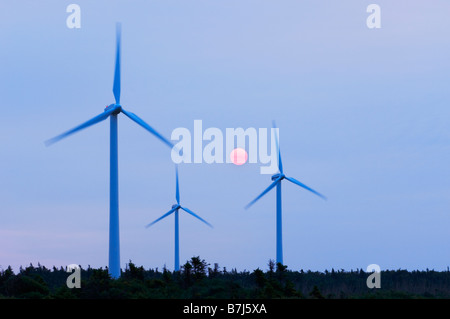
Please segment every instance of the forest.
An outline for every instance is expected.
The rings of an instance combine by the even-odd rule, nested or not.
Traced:
[[[80,288],[69,288],[66,282],[71,274],[62,267],[49,269],[39,264],[35,267],[31,264],[25,268],[21,267],[16,274],[11,267],[0,270],[0,299],[450,299],[450,271],[421,270],[409,271],[400,269],[396,270],[381,270],[380,275],[380,288],[367,288],[366,280],[372,274],[359,269],[349,271],[333,269],[322,272],[314,271],[292,270],[269,259],[266,270],[256,269],[252,271],[221,268],[217,263],[211,265],[197,255],[186,262],[178,272],[165,269],[146,269],[129,261],[119,279],[111,279],[107,268],[80,268]]]

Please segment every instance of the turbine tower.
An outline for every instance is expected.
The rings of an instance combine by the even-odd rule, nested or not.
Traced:
[[[258,196],[255,199],[245,206],[245,209],[247,209],[272,189],[276,186],[276,262],[282,264],[283,264],[283,258],[282,235],[282,212],[281,189],[281,181],[286,180],[307,190],[324,199],[326,199],[326,197],[309,187],[297,180],[291,177],[286,176],[283,171],[283,166],[282,164],[278,138],[276,131],[276,126],[274,121],[273,126],[275,130],[275,135],[276,145],[278,153],[278,166],[279,172],[271,177],[272,183]]]
[[[108,269],[112,278],[116,278],[120,277],[120,256],[119,229],[118,176],[118,114],[122,113],[155,136],[167,145],[173,148],[173,144],[136,115],[122,108],[120,101],[121,84],[120,67],[121,43],[121,23],[116,23],[116,56],[113,87],[113,94],[115,98],[115,103],[110,105],[105,108],[104,112],[82,124],[51,139],[48,140],[44,143],[48,146],[88,127],[110,118],[110,210],[109,233],[109,264]]]
[[[174,267],[176,272],[180,270],[179,254],[179,210],[181,209],[195,217],[204,223],[212,228],[212,225],[200,217],[191,210],[187,208],[180,205],[179,185],[178,174],[178,168],[176,165],[176,199],[177,203],[172,206],[171,210],[157,219],[146,226],[147,228],[149,227],[173,213],[175,217],[175,252],[174,256],[175,260]]]

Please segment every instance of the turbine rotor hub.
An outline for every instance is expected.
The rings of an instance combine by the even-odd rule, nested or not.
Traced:
[[[284,180],[285,176],[284,174],[276,173],[278,174],[274,174],[271,178],[272,181],[274,181],[280,178],[280,176],[282,180],[283,178]]]
[[[121,109],[121,105],[119,104],[111,104],[105,108],[105,111],[110,111],[108,110],[116,109],[116,111],[112,114],[116,114],[120,113]]]
[[[174,204],[173,206],[172,204],[172,209],[178,208],[181,206],[178,204]]]

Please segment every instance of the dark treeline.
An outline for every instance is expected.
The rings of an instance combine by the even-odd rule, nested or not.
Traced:
[[[357,299],[376,298],[390,299],[397,298],[450,298],[450,272],[429,270],[423,271],[389,270],[380,271],[381,288],[368,289],[366,281],[371,274],[360,269],[348,271],[331,269],[324,272],[298,271],[289,270],[286,266],[269,261],[267,271],[259,269],[239,272],[235,269],[228,271],[225,267],[220,269],[218,264],[211,265],[199,257],[193,257],[184,264],[180,272],[173,272],[166,269],[146,269],[136,266],[130,261],[118,280],[111,279],[106,268],[97,269],[91,268],[81,269],[81,288],[67,288],[66,281],[70,274],[62,267],[49,269],[41,265],[22,268],[15,274],[10,267],[0,271],[0,298],[43,298],[60,299],[133,298],[196,299],[217,298],[224,299],[291,298],[340,299],[359,298]]]

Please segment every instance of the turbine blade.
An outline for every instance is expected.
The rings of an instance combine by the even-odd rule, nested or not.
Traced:
[[[279,181],[280,183],[281,177],[277,179],[268,187],[257,197],[255,199],[245,206],[245,209],[247,209],[251,206],[268,192],[278,184]]]
[[[147,225],[146,224],[146,228],[150,227],[151,226],[157,222],[163,219],[171,214],[177,209],[180,207],[176,207],[172,209],[168,212],[160,217],[154,221]]]
[[[180,203],[179,188],[178,170],[178,166],[176,164],[176,199],[178,204]]]
[[[109,115],[115,111],[115,109],[111,109],[102,113],[82,124],[57,136],[45,141],[46,146],[48,146],[59,141],[60,140],[88,127],[98,123],[104,120],[109,117]]]
[[[120,55],[121,51],[121,25],[120,23],[116,23],[116,53],[115,70],[114,75],[113,92],[116,102],[116,104],[120,104],[121,79]]]
[[[171,147],[171,148],[174,146],[169,140],[164,137],[149,125],[141,119],[136,115],[134,113],[126,111],[122,108],[122,112],[128,117],[135,122],[154,135],[167,145]]]
[[[281,154],[279,144],[278,134],[277,134],[276,130],[274,131],[275,135],[276,146],[278,153],[278,165],[280,173],[283,174],[283,167],[281,158]],[[273,122],[273,128],[275,129],[277,128],[274,120]]]
[[[213,227],[213,226],[205,220],[203,219],[192,211],[187,208],[183,207],[179,207],[182,209],[186,212],[190,214],[206,224],[207,225],[211,227],[212,229]]]
[[[326,200],[327,198],[323,195],[309,187],[295,179],[291,177],[285,177],[286,179],[295,184],[309,191]]]

